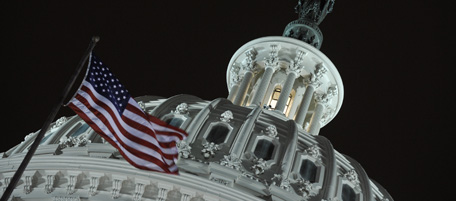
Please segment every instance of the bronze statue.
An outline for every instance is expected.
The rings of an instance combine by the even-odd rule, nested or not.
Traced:
[[[316,24],[320,24],[328,13],[331,13],[335,2],[335,0],[298,0],[298,4],[295,8],[296,13],[298,13],[300,19],[306,19],[315,22]]]

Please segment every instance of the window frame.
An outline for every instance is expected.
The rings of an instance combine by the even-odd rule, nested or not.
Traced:
[[[234,129],[229,123],[221,121],[216,121],[218,122],[211,122],[203,135],[203,141],[208,143],[207,138],[213,127],[214,128],[216,126],[221,125],[225,127],[229,130],[223,142],[217,145],[219,145],[226,144],[230,138],[233,130]]]

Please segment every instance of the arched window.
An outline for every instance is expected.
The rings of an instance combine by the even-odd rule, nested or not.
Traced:
[[[276,107],[278,100],[280,96],[281,91],[281,87],[279,86],[275,88],[272,94],[267,106],[272,110],[274,110]],[[292,99],[293,96],[292,93],[290,93],[283,112],[285,112],[284,113],[288,111],[288,107],[290,106]]]
[[[87,124],[85,123],[77,129],[74,133],[69,136],[71,137],[76,137],[87,131],[87,130],[90,126]]]
[[[272,157],[274,152],[275,146],[271,141],[264,139],[259,139],[254,150],[254,155],[259,158],[263,158],[265,160],[270,160]]]
[[[206,141],[216,143],[214,144],[219,144],[224,143],[230,131],[230,129],[226,126],[222,124],[218,124],[211,127],[209,132],[206,137]]]
[[[342,188],[342,200],[345,201],[356,201],[357,196],[354,190],[353,189],[353,188],[346,184],[344,184]]]
[[[52,132],[46,135],[45,133],[45,136],[41,139],[40,144],[40,145],[47,141],[49,138],[50,137],[55,133],[55,132],[56,131]]]
[[[311,161],[307,159],[303,159],[301,162],[301,166],[299,170],[299,173],[304,180],[309,181],[312,183],[316,182],[317,171],[318,169],[316,165]]]
[[[166,123],[170,125],[175,127],[179,127],[183,124],[184,120],[181,118],[175,117],[171,117],[173,118],[169,118],[165,120]]]
[[[277,102],[280,96],[281,90],[281,88],[280,87],[276,87],[273,92],[270,100],[268,104],[269,108],[271,109],[275,109],[275,108],[277,104]]]

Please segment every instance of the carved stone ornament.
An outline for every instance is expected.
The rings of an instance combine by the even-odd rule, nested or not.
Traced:
[[[315,100],[319,103],[325,104],[329,103],[332,99],[334,97],[338,94],[337,86],[333,86],[328,88],[327,93],[323,94],[315,93]]]
[[[90,177],[90,182],[88,194],[91,196],[93,196],[97,194],[97,190],[98,188],[100,177],[98,177],[92,176],[94,177]]]
[[[145,185],[141,183],[136,183],[135,186],[135,190],[133,196],[133,200],[136,201],[140,201],[142,198],[143,192],[144,194],[144,189]]]
[[[334,116],[335,110],[328,106],[327,106],[324,113],[321,118],[320,121],[321,123],[325,123],[327,122]]]
[[[177,106],[175,111],[172,112],[176,114],[180,114],[184,115],[188,114],[188,104],[186,103],[182,103]]]
[[[245,52],[246,57],[244,61],[242,66],[245,71],[249,71],[254,72],[256,70],[255,67],[255,61],[257,53],[257,51],[256,50],[252,48]]]
[[[318,78],[322,78],[324,74],[328,71],[323,65],[324,64],[320,63],[318,64],[317,64],[315,69],[314,71],[314,75]]]
[[[273,181],[272,184],[273,185],[279,186],[282,189],[286,191],[291,192],[291,188],[292,188],[290,184],[290,180],[285,178],[282,178],[282,175],[278,174],[274,174],[274,176],[271,180]],[[280,182],[280,185],[277,185],[277,182]]]
[[[307,201],[308,200],[312,197],[316,195],[317,195],[317,191],[315,190],[310,182],[311,181],[301,180],[303,179],[298,179],[297,182],[298,186],[298,190],[301,194],[303,198],[303,200]]]
[[[177,143],[177,147],[179,151],[179,157],[184,158],[192,158],[193,160],[194,156],[191,153],[191,147],[186,143],[187,142],[182,140]]]
[[[229,110],[226,111],[221,114],[221,116],[220,120],[227,123],[231,121],[230,120],[234,119],[233,118],[233,113]]]
[[[112,198],[112,199],[116,199],[120,197],[120,191],[122,184],[123,181],[119,179],[113,179],[112,186],[111,194]]]
[[[233,74],[232,79],[231,77],[232,82],[231,83],[231,87],[236,84],[239,84],[242,80],[243,78],[244,77],[236,74]]]
[[[75,188],[77,180],[77,175],[69,175],[68,178],[68,184],[66,188],[68,196],[69,195],[70,195],[74,193],[75,192]]]
[[[287,69],[288,73],[293,72],[297,74],[299,74],[301,71],[303,67],[303,66],[299,65],[302,63],[303,59],[303,56],[306,54],[302,51],[298,50],[297,53],[297,54],[294,60],[290,62],[289,68]]]
[[[265,67],[270,67],[274,69],[275,70],[279,67],[279,63],[278,52],[279,48],[278,45],[272,45],[270,46],[271,50],[268,57],[265,62]]]
[[[239,171],[241,168],[241,160],[235,156],[233,155],[225,155],[223,159],[221,159],[220,164],[221,165],[234,169]]]
[[[77,137],[70,137],[65,140],[61,141],[60,140],[59,146],[61,149],[69,147],[83,147],[87,145],[89,143],[91,143],[91,141],[87,139],[87,136],[85,135],[81,135]]]
[[[34,177],[29,175],[28,175],[24,177],[24,192],[25,194],[29,194],[30,193],[32,188],[31,189]]]
[[[252,170],[255,175],[259,175],[263,174],[266,169],[267,169],[267,165],[263,158],[256,158],[256,156],[253,160],[254,164],[250,169]]]
[[[59,127],[63,125],[67,120],[67,118],[63,116],[56,120],[55,124],[51,127],[51,130]]]
[[[204,148],[201,151],[202,155],[207,159],[211,157],[214,157],[216,152],[221,149],[220,148],[219,145],[214,143],[214,142],[206,142],[202,144]]]
[[[351,169],[353,170],[349,170],[346,174],[345,172],[344,177],[345,178],[349,181],[356,186],[358,186],[360,182],[359,183],[358,175],[354,169]]]
[[[267,127],[265,131],[266,134],[271,137],[274,138],[278,139],[278,137],[276,137],[278,133],[276,126],[272,125],[271,125]]]
[[[317,145],[313,145],[309,147],[305,150],[304,151],[305,153],[318,160],[322,157],[321,156],[319,149]]]
[[[54,189],[54,187],[55,175],[48,175],[47,174],[46,179],[45,183],[46,181],[45,187],[44,189],[47,194],[50,194]]]
[[[320,63],[321,64],[317,64],[313,73],[312,73],[308,76],[304,78],[304,81],[306,85],[312,85],[316,88],[320,86],[321,84],[320,80],[324,75],[327,71],[327,69]]]
[[[140,108],[144,111],[146,111],[146,107],[144,102],[143,101],[139,101],[138,104]]]

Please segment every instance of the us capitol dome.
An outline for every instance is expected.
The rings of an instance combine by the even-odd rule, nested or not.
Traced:
[[[344,93],[342,80],[334,64],[319,50],[324,37],[317,26],[332,9],[335,0],[300,0],[295,8],[300,17],[286,26],[283,36],[275,36],[259,38],[249,42],[236,51],[228,64],[226,79],[229,92],[228,97],[207,101],[192,95],[178,95],[168,98],[153,96],[141,96],[136,99],[144,111],[188,132],[188,138],[178,144],[180,175],[170,175],[137,169],[124,160],[118,151],[95,132],[78,116],[61,117],[50,126],[9,200],[26,201],[37,200],[70,201],[102,200],[169,201],[273,200],[320,201],[394,201],[383,187],[369,177],[358,162],[334,149],[330,141],[319,134],[320,130],[334,118],[341,107]],[[24,141],[0,155],[0,192],[4,192],[20,163],[39,131],[26,136]]]

